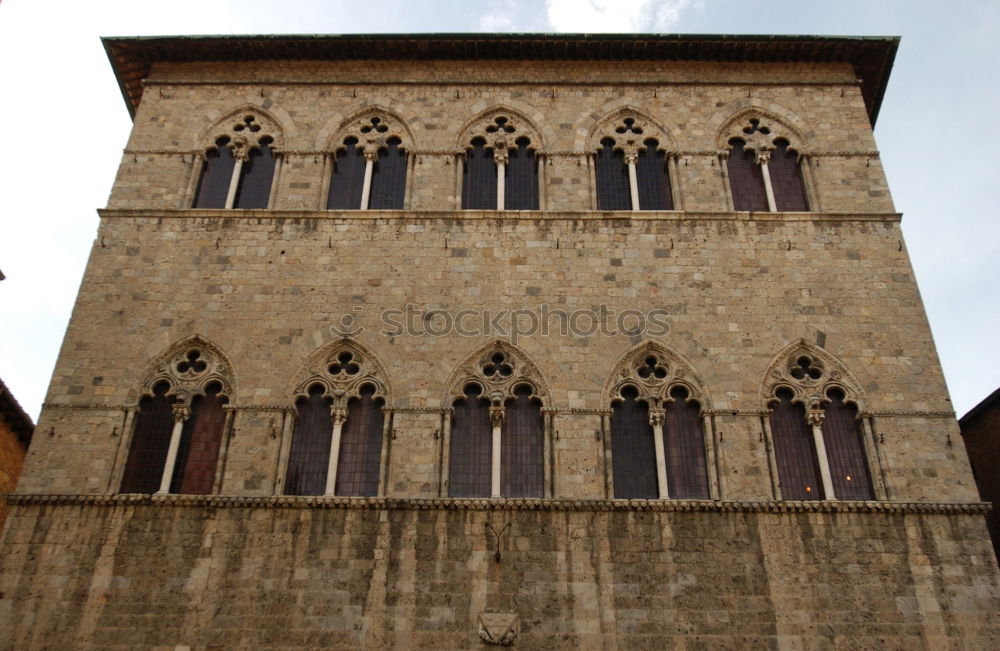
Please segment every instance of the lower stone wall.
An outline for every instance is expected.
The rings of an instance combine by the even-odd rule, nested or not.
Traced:
[[[12,496],[9,521],[0,550],[0,645],[4,648],[125,648],[482,647],[478,620],[483,612],[517,613],[521,625],[514,645],[524,648],[796,648],[1000,648],[1000,578],[983,522],[983,505],[811,503],[620,502],[388,500],[296,498],[72,497]]]

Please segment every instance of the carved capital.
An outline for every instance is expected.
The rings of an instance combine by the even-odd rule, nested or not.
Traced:
[[[758,165],[763,165],[768,163],[771,155],[771,150],[760,149],[756,151],[756,156],[755,160]]]
[[[346,409],[342,407],[338,406],[333,406],[330,411],[331,419],[334,426],[338,425],[338,424],[342,425],[346,421],[347,415]]]
[[[190,417],[190,408],[184,404],[174,404],[172,407],[172,412],[175,423],[187,421]]]
[[[821,427],[824,420],[825,412],[820,408],[811,408],[807,411],[806,418],[810,426],[817,427],[817,426]]]
[[[651,426],[655,428],[662,427],[664,422],[665,414],[662,410],[651,410],[649,414],[649,422]]]
[[[634,147],[628,147],[624,149],[624,160],[627,165],[637,164],[638,153],[638,149]]]
[[[501,139],[499,139],[494,143],[493,154],[494,162],[498,165],[507,165],[509,161],[509,154],[505,140]]]
[[[503,425],[505,420],[505,408],[501,405],[492,405],[489,410],[490,419],[492,427],[498,427]]]

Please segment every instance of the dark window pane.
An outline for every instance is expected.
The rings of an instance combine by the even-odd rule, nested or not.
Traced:
[[[734,207],[738,211],[768,211],[769,209],[761,168],[756,162],[756,154],[752,151],[744,151],[745,142],[741,139],[735,138],[729,141],[732,149],[728,157],[728,172]]]
[[[517,141],[517,148],[509,150],[509,160],[505,174],[505,180],[504,197],[505,209],[512,210],[537,210],[539,201],[537,163],[534,153],[528,149],[529,142],[528,138],[522,138]]]
[[[789,143],[783,139],[777,139],[775,143],[776,148],[772,153],[768,166],[777,211],[804,211],[808,210],[802,177],[801,166],[798,161],[798,153],[788,148]]]
[[[216,469],[226,416],[223,407],[225,400],[218,396],[220,388],[216,385],[212,385],[205,396],[197,396],[192,400],[191,414],[184,426],[170,487],[170,493],[199,494],[210,494],[213,488]]]
[[[247,209],[262,209],[267,208],[275,167],[275,161],[270,145],[272,139],[265,137],[260,141],[260,147],[250,150],[248,160],[244,161],[241,170],[240,180],[234,202],[234,208]]]
[[[646,141],[646,148],[640,150],[637,161],[637,179],[640,210],[669,210],[673,209],[667,165],[664,152],[657,151],[658,143],[655,139]]]
[[[783,499],[798,500],[820,500],[824,497],[812,431],[806,420],[804,408],[799,404],[791,403],[792,393],[783,390],[778,392],[778,401],[771,404],[772,412],[770,418],[774,449],[782,495]]]
[[[225,208],[227,198],[235,163],[232,153],[228,148],[229,138],[224,137],[216,140],[216,148],[206,151],[206,161],[202,169],[194,204],[194,208]]]
[[[618,499],[639,498],[655,499],[659,497],[655,449],[652,427],[649,423],[648,404],[636,402],[637,391],[627,387],[622,393],[624,401],[614,404],[611,420],[611,440],[614,489],[614,497]]]
[[[347,419],[342,430],[335,491],[337,495],[352,496],[376,496],[378,492],[381,458],[383,424],[382,399],[373,399],[374,387],[366,386],[361,389],[361,397],[353,399],[349,402]]]
[[[473,147],[468,150],[464,167],[464,175],[462,193],[462,209],[496,209],[497,179],[497,169],[493,159],[493,149],[485,149],[485,140],[477,138],[472,141]]]
[[[832,390],[828,395],[830,402],[826,407],[822,430],[835,494],[838,499],[874,500],[874,494],[855,405],[845,404],[843,392]]]
[[[539,403],[530,399],[531,389],[523,386],[516,391],[516,399],[509,401],[506,406],[505,417],[501,438],[501,494],[506,497],[542,497],[544,488],[544,449],[543,420]]]
[[[705,454],[704,437],[699,405],[695,401],[687,402],[688,392],[682,388],[675,388],[671,393],[674,402],[668,402],[664,405],[665,413],[663,437],[670,497],[679,499],[700,498],[709,498],[709,490]]]
[[[356,146],[358,141],[353,137],[345,140],[345,148],[338,151],[333,167],[327,205],[327,209],[342,209],[355,210],[359,209],[363,192],[365,164],[362,149]]]
[[[139,404],[139,410],[136,416],[134,432],[121,486],[121,493],[154,493],[159,489],[163,474],[174,422],[172,408],[175,398],[166,396],[169,386],[165,382],[154,387],[154,397],[144,397]]]
[[[332,432],[332,421],[330,411],[331,401],[322,397],[322,387],[315,386],[310,389],[308,398],[300,399],[297,405],[297,416],[292,441],[284,490],[285,495],[320,495],[325,492]]]
[[[489,401],[479,397],[479,388],[470,386],[466,390],[464,399],[457,400],[454,404],[454,418],[451,434],[449,468],[449,495],[453,497],[489,497],[491,493],[492,459],[492,430],[489,415]]]
[[[399,148],[401,141],[397,138],[390,138],[387,142],[387,147],[379,150],[377,160],[374,164],[369,203],[369,209],[402,209],[404,201],[407,166],[407,156],[405,150]]]
[[[622,152],[613,150],[614,140],[605,138],[602,142],[595,161],[595,170],[597,190],[597,202],[599,210],[630,210],[632,206],[628,173]]]

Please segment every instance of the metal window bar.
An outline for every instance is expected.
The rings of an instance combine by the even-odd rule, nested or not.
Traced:
[[[205,152],[206,160],[203,166],[195,195],[193,208],[225,208],[235,163],[235,159],[227,145],[231,141],[227,136],[216,140],[215,147]]]
[[[449,463],[449,495],[453,497],[489,497],[491,493],[492,461],[492,431],[489,414],[489,402],[483,398],[479,398],[479,387],[468,387],[465,392],[465,397],[454,402],[454,420],[451,432]]]
[[[820,476],[813,434],[807,422],[803,405],[791,403],[792,392],[782,390],[778,392],[777,401],[773,403],[770,421],[775,455],[782,497],[791,500],[824,500],[823,486]]]
[[[634,389],[626,388],[622,393],[624,400],[613,405],[611,420],[611,445],[614,486],[614,498],[619,499],[629,499],[633,498],[654,499],[659,498],[655,445],[653,437],[653,429],[649,422],[649,409],[646,403],[636,401],[637,393]]]
[[[654,138],[645,142],[646,148],[640,150],[637,161],[636,170],[639,199],[640,210],[673,210],[673,204],[667,163],[664,152],[657,150],[659,144]]]
[[[367,385],[361,389],[361,397],[349,401],[347,419],[343,426],[336,481],[335,494],[339,496],[376,496],[378,492],[384,418],[381,406],[385,403],[381,398],[373,399],[374,387]]]
[[[332,166],[330,185],[327,203],[327,209],[349,210],[356,210],[360,209],[364,183],[365,162],[362,149],[357,146],[357,138],[349,137],[344,142],[344,148],[338,150],[336,159]]]
[[[679,386],[671,391],[671,396],[674,400],[663,405],[665,414],[663,433],[670,497],[681,499],[707,499],[710,495],[706,460],[705,441],[699,403],[688,400],[688,392]]]
[[[135,419],[135,428],[120,488],[122,493],[154,493],[159,489],[164,469],[174,423],[173,412],[174,397],[165,395],[169,389],[168,383],[161,383],[154,388],[154,395],[145,397],[139,402],[139,411]]]
[[[531,390],[528,386],[516,389],[516,398],[507,402],[501,438],[501,494],[505,497],[542,497],[544,489],[544,422],[538,401],[530,398]]]
[[[462,192],[462,209],[478,209],[495,210],[497,206],[497,169],[493,159],[493,149],[485,147],[485,139],[477,138],[472,141],[472,147],[468,152],[464,166]]]

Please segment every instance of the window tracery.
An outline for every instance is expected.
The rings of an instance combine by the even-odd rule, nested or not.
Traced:
[[[476,122],[464,131],[465,162],[463,172],[462,209],[535,210],[539,208],[540,138],[536,130],[525,120],[510,112],[494,112]]]
[[[412,141],[401,121],[384,111],[369,112],[348,122],[340,131],[334,142],[339,143],[330,161],[329,190],[327,201],[327,209],[403,209],[405,201],[406,185]]]
[[[545,426],[541,410],[547,386],[537,368],[523,353],[508,344],[497,343],[466,361],[453,375],[449,403],[453,408],[449,437],[448,494],[454,497],[542,497],[544,493],[545,471]]]
[[[786,499],[816,500],[821,499],[875,499],[864,431],[859,415],[860,390],[856,382],[835,359],[815,347],[806,346],[804,342],[778,358],[768,373],[769,382],[766,400],[770,412],[769,421],[781,494]]]
[[[596,153],[594,160],[598,210],[672,210],[674,206],[671,169],[676,163],[668,153],[670,137],[650,120],[633,111],[622,110],[604,119],[595,127],[592,148]]]
[[[194,208],[224,208],[255,209],[268,207],[274,183],[276,166],[280,151],[280,128],[268,117],[259,111],[244,110],[222,121],[210,133],[209,144],[201,153],[201,169],[193,203]]]
[[[142,388],[125,467],[120,488],[121,492],[209,494],[213,492],[223,436],[230,418],[226,406],[232,393],[229,367],[220,354],[201,340],[196,338],[178,347],[156,364]]]
[[[308,377],[294,389],[296,413],[284,482],[284,493],[292,495],[321,495],[374,496],[378,494],[386,420],[384,412],[387,396],[384,371],[372,355],[349,342],[342,342],[313,359],[307,369]]]
[[[685,362],[659,346],[648,344],[634,349],[620,361],[613,372],[613,380],[607,392],[612,406],[611,425],[611,448],[614,498],[657,498],[708,499],[711,493],[708,471],[708,451],[702,414],[706,394]]]
[[[734,210],[788,211],[809,211],[800,148],[791,144],[800,140],[790,131],[777,122],[763,116],[754,116],[742,121],[734,121],[728,130],[726,162]]]

